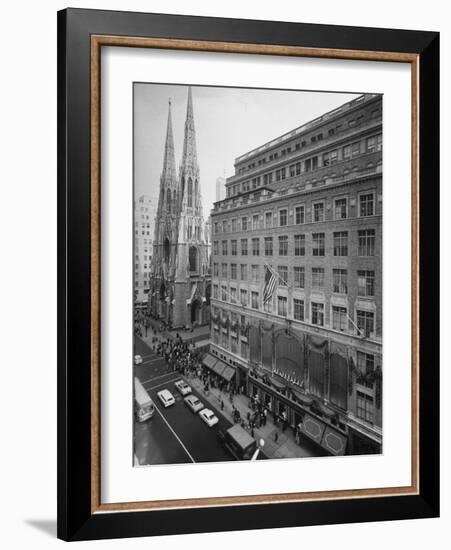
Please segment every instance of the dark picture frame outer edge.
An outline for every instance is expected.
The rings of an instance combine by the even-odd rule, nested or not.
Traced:
[[[94,10],[67,9],[58,13],[58,531],[58,537],[65,540],[80,540],[281,527],[435,517],[439,515],[439,409],[438,336],[439,174],[439,34],[430,32],[333,26]],[[90,254],[90,38],[92,34],[171,38],[341,49],[391,51],[419,54],[420,64],[419,94],[420,110],[419,144],[420,148],[419,212],[420,240],[420,367],[427,365],[421,372],[419,392],[420,406],[420,490],[419,496],[405,496],[200,508],[106,513],[91,514],[91,413]]]

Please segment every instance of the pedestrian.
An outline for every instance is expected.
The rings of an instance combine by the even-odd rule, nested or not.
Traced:
[[[220,406],[222,411],[224,408],[224,403],[221,397]]]
[[[254,429],[252,426],[251,431],[251,437],[254,438]]]
[[[274,436],[274,440],[277,444],[278,440],[278,433],[279,432],[275,431]]]

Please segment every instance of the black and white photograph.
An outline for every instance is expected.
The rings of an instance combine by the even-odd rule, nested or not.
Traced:
[[[164,464],[382,454],[382,94],[230,88],[134,83],[134,466]]]

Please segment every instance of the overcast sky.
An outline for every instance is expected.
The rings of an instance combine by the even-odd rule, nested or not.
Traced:
[[[203,204],[204,217],[207,218],[215,200],[215,184],[217,176],[231,176],[234,172],[234,159],[248,151],[358,96],[359,94],[320,92],[289,91],[193,86],[192,90],[197,149]],[[134,126],[135,198],[146,193],[157,200],[164,153],[169,97],[172,103],[172,116],[177,174],[182,154],[188,87],[183,85],[173,85],[138,83],[134,85]]]

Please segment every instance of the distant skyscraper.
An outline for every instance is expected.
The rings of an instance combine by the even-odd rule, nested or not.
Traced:
[[[224,177],[218,177],[216,180],[216,201],[224,200],[225,196],[225,185],[226,181]]]
[[[153,228],[155,216],[155,204],[153,199],[147,195],[141,195],[135,203],[135,218],[134,216],[135,232],[134,291],[136,301],[141,302],[147,299],[147,295],[150,287],[150,280],[151,262],[153,243]]]
[[[155,225],[154,254],[152,264],[151,282],[152,292],[151,309],[175,327],[210,323],[209,307],[211,286],[211,279],[209,269],[209,239],[205,238],[200,181],[200,174],[197,156],[192,96],[191,88],[189,87],[182,159],[177,178],[171,115],[171,103],[169,109],[163,168],[160,180],[160,193]]]

